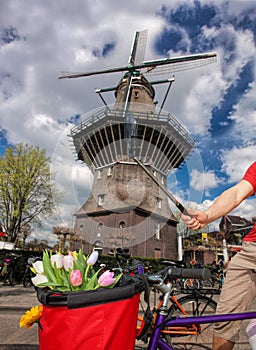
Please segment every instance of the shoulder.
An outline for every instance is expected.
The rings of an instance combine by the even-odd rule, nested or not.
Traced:
[[[255,162],[253,163],[252,163],[245,173],[242,180],[244,180],[248,182],[253,186],[254,192],[255,194],[256,190],[256,162]]]

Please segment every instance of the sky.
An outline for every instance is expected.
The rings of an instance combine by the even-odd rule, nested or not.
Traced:
[[[5,148],[21,142],[44,148],[51,159],[51,164],[58,188],[66,193],[54,222],[46,222],[42,231],[35,228],[32,237],[54,241],[52,226],[65,225],[74,227],[74,213],[84,203],[90,191],[93,178],[86,165],[77,161],[69,135],[72,127],[83,120],[85,115],[105,106],[95,92],[96,88],[115,86],[122,77],[121,73],[75,79],[57,79],[61,72],[85,72],[127,65],[135,31],[148,29],[148,36],[145,60],[172,57],[213,51],[217,53],[217,62],[200,68],[175,73],[175,79],[163,109],[169,112],[184,126],[194,139],[196,146],[183,167],[170,174],[168,178],[168,189],[186,206],[206,209],[221,192],[239,181],[250,164],[255,161],[256,143],[255,57],[256,15],[256,4],[254,0],[183,0],[139,0],[121,1],[91,0],[57,1],[9,0],[0,2],[0,153],[4,154]],[[231,213],[242,216],[250,220],[255,214],[256,201],[253,196],[245,201]],[[156,87],[156,99],[161,101],[166,87]],[[115,103],[113,92],[103,96],[109,104]],[[210,224],[214,231],[219,226],[217,222]]]

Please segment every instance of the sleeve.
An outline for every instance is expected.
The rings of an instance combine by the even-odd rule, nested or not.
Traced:
[[[247,170],[243,178],[243,180],[245,180],[249,182],[249,183],[253,186],[255,194],[256,192],[256,162],[254,162]]]

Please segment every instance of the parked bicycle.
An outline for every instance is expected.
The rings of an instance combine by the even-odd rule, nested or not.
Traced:
[[[33,285],[32,282],[31,278],[35,276],[31,269],[33,263],[37,261],[37,260],[41,260],[41,257],[32,257],[28,258],[24,274],[22,279],[22,283],[25,288]]]
[[[19,255],[12,253],[9,258],[5,259],[5,263],[3,269],[3,284],[6,284],[13,285],[20,282],[18,270],[18,266],[17,261],[22,255]]]

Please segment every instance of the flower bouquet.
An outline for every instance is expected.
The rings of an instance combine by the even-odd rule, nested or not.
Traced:
[[[95,348],[102,350],[115,350],[121,348],[125,350],[133,350],[135,343],[137,318],[141,288],[141,283],[136,284],[136,279],[126,276],[124,284],[123,273],[114,274],[111,270],[103,271],[102,267],[95,271],[95,264],[98,258],[98,252],[94,251],[89,257],[85,257],[80,249],[78,252],[71,252],[67,255],[53,254],[45,251],[42,259],[33,263],[32,271],[36,275],[31,279],[37,290],[37,296],[42,305],[38,310],[32,309],[22,316],[19,325],[28,328],[34,323],[38,323],[39,341],[39,350],[53,350],[58,349],[79,350]]]
[[[87,259],[83,254],[81,250],[78,252],[71,252],[67,255],[63,255],[59,253],[55,254],[51,254],[46,251],[43,254],[43,261],[39,260],[32,264],[32,270],[36,276],[32,278],[32,282],[35,286],[43,288],[43,287],[47,287],[53,290],[62,292],[88,290],[95,290],[101,287],[113,288],[122,276],[122,273],[114,277],[114,272],[108,270],[102,273],[102,268],[95,272],[94,266],[98,258],[98,252],[94,251]]]

